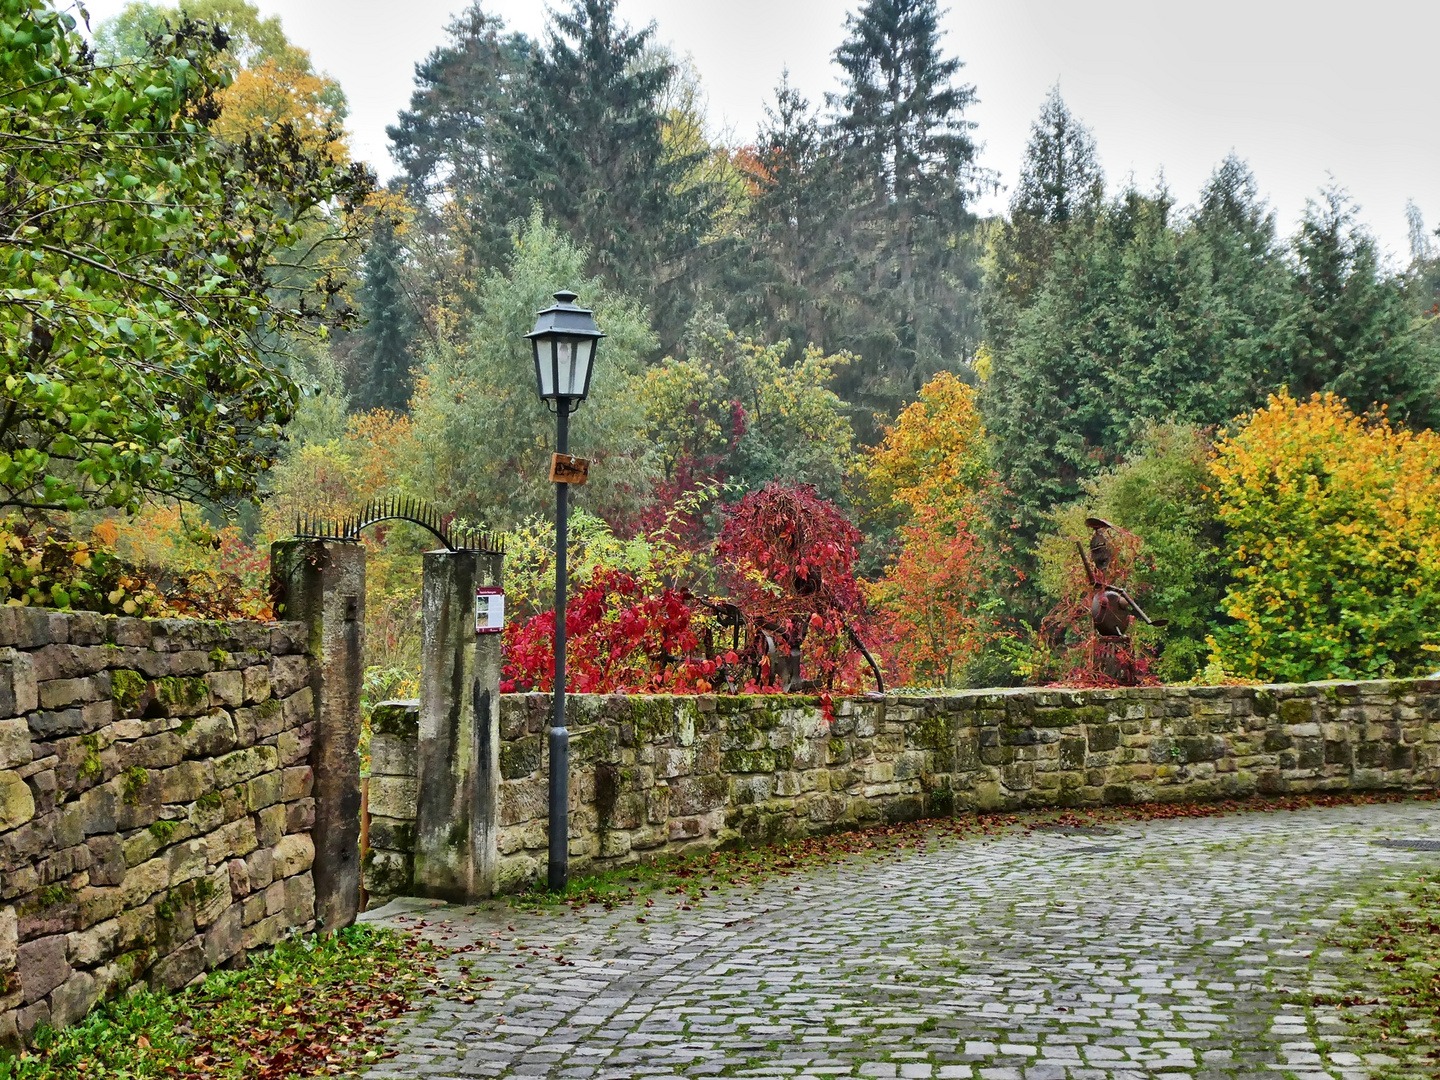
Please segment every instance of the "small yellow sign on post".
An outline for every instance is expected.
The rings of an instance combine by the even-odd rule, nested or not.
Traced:
[[[588,480],[589,459],[556,453],[552,457],[550,477],[551,482],[583,486]]]

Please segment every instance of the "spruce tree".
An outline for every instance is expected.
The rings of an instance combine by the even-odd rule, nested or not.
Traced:
[[[892,413],[938,368],[960,369],[975,338],[970,292],[974,282],[961,237],[973,224],[968,207],[988,178],[976,165],[977,149],[965,111],[976,99],[974,87],[954,82],[962,62],[941,52],[937,0],[869,0],[847,20],[848,36],[834,55],[844,74],[843,91],[828,98],[835,115],[833,134],[841,145],[853,181],[862,189],[854,230],[862,266],[855,285],[869,320],[854,343],[862,358],[845,381],[852,400]]]
[[[355,384],[353,398],[361,409],[383,408],[398,412],[407,411],[412,389],[413,341],[417,326],[413,304],[406,294],[402,274],[403,252],[395,232],[395,222],[382,215],[376,221],[364,260],[359,300],[365,323],[357,333],[355,345],[351,353]]]
[[[1391,417],[1421,428],[1440,425],[1440,350],[1406,296],[1404,279],[1384,272],[1374,240],[1355,223],[1354,206],[1344,193],[1332,188],[1310,205],[1295,241],[1294,307],[1288,320],[1293,352],[1290,388],[1297,397],[1328,391],[1339,394],[1358,412],[1379,403],[1388,406]]]
[[[538,46],[522,34],[505,32],[503,21],[485,13],[476,0],[447,26],[448,42],[416,65],[416,86],[409,106],[387,130],[394,157],[403,170],[418,209],[425,211],[437,200],[453,199],[459,212],[448,224],[422,214],[422,220],[434,233],[463,222],[466,232],[457,239],[467,250],[468,260],[482,267],[497,265],[510,251],[510,222],[529,213],[525,193],[515,190],[506,154],[512,143],[511,130],[527,96],[526,81]]]
[[[849,230],[853,191],[818,115],[785,75],[778,87],[748,158],[741,161],[752,189],[738,233],[717,265],[713,293],[723,304],[729,323],[753,332],[761,341],[790,341],[789,360],[797,360],[808,342],[834,349],[846,338],[850,308],[844,301],[851,283],[853,240]]]
[[[616,0],[576,0],[568,13],[554,15],[545,48],[532,58],[525,107],[515,115],[505,156],[515,190],[589,251],[590,267],[624,290],[645,297],[662,329],[662,339],[678,337],[687,311],[667,319],[678,279],[689,269],[686,261],[702,243],[724,194],[715,183],[695,180],[704,150],[680,151],[666,144],[660,104],[678,72],[663,52],[649,48],[654,26],[635,31],[617,19]]]

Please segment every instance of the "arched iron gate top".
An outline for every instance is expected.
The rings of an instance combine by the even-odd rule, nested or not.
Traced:
[[[327,540],[358,543],[362,530],[382,522],[394,520],[410,522],[431,532],[450,551],[473,550],[503,554],[505,547],[504,534],[487,531],[452,528],[446,516],[422,500],[406,497],[390,497],[370,501],[359,515],[336,520],[307,515],[296,517],[295,533],[296,539]]]

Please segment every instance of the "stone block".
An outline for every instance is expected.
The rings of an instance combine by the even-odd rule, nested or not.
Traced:
[[[413,857],[408,853],[372,849],[367,855],[363,869],[363,881],[366,891],[372,897],[386,897],[409,894],[413,887]]]
[[[176,732],[163,732],[158,734],[122,744],[119,750],[119,764],[122,769],[137,767],[158,770],[178,765],[185,758],[183,738]]]
[[[72,972],[68,961],[66,936],[58,934],[25,942],[17,947],[16,970],[19,976],[22,1000],[27,1005],[44,997],[67,980]]]
[[[170,887],[204,876],[209,862],[207,858],[208,840],[197,838],[173,845],[167,850],[165,856]]]
[[[216,968],[240,952],[243,937],[242,908],[239,903],[232,903],[215,919],[204,936],[204,954],[206,965],[210,968]]]
[[[394,818],[414,819],[417,811],[418,797],[418,781],[415,777],[371,776],[369,783],[369,810],[372,815]],[[501,784],[502,800],[505,790],[516,785]]]
[[[16,1012],[15,1018],[20,1041],[27,1044],[32,1041],[36,1029],[43,1025],[48,1025],[50,1021],[50,1013],[47,1001],[42,1000],[26,1006]]]
[[[371,776],[417,776],[417,739],[377,734],[372,736],[370,746]]]
[[[158,857],[149,860],[129,870],[120,885],[120,894],[123,907],[129,909],[143,903],[169,886],[169,863],[166,857]]]
[[[221,788],[228,788],[261,773],[279,768],[279,754],[274,746],[253,746],[234,751],[215,760],[214,765],[215,785]]]
[[[246,863],[243,859],[235,858],[228,861],[226,866],[230,879],[230,890],[235,897],[242,897],[247,895],[251,892],[248,868]]]
[[[257,776],[245,783],[245,806],[248,811],[255,812],[279,802],[283,794],[284,776],[280,771],[270,771]]]
[[[242,936],[242,947],[247,951],[273,944],[281,938],[285,930],[284,914],[282,913],[263,918],[244,929]]]
[[[313,798],[305,798],[286,805],[285,833],[308,832],[314,824],[315,816],[315,802]]]
[[[57,679],[38,683],[39,707],[44,710],[60,710],[76,704],[93,702],[109,698],[112,694],[109,673],[102,672],[93,676],[69,679]]]
[[[284,913],[288,926],[302,926],[314,918],[315,891],[312,876],[308,873],[302,873],[285,879],[284,884],[285,894]]]
[[[111,834],[103,834],[92,837],[87,843],[90,859],[88,878],[90,883],[97,886],[116,885],[122,881],[127,869],[123,844],[118,835]]]
[[[275,697],[284,698],[309,685],[311,676],[310,663],[308,658],[302,655],[275,656],[270,662],[268,676],[271,692]]]
[[[221,709],[195,719],[193,726],[183,740],[183,756],[194,758],[210,758],[226,754],[237,746],[236,726],[230,715]]]
[[[203,938],[196,936],[155,964],[150,973],[150,981],[152,988],[174,991],[184,987],[205,969],[206,961]]]
[[[284,801],[289,802],[310,796],[313,785],[313,772],[310,766],[304,765],[283,769],[283,778],[282,797]]]
[[[285,878],[306,871],[313,865],[315,850],[310,837],[304,834],[291,834],[283,837],[275,847],[274,854],[274,870],[276,878]]]
[[[0,771],[0,833],[14,829],[34,818],[36,811],[36,801],[30,786],[13,770]]]
[[[188,761],[161,771],[158,778],[162,802],[166,804],[181,804],[193,802],[214,790],[216,786],[216,769],[214,763],[207,761]]]
[[[111,918],[86,929],[69,933],[66,937],[67,957],[71,966],[90,968],[109,958],[116,952],[121,930],[118,920]]]
[[[255,665],[245,669],[243,673],[243,690],[244,700],[249,703],[257,704],[270,698],[272,690],[270,680],[268,667],[261,665]]]
[[[231,891],[230,875],[227,866],[220,866],[208,875],[196,888],[195,925],[202,929],[210,925],[233,903],[234,897]]]
[[[274,871],[273,852],[268,848],[263,848],[253,851],[245,860],[249,884],[251,891],[260,891],[268,887],[274,878]]]
[[[313,697],[312,690],[307,686],[290,695],[283,700],[281,714],[284,729],[291,729],[311,720],[314,714]]]
[[[246,816],[225,824],[205,836],[206,858],[209,864],[216,865],[238,856],[245,856],[254,851],[259,845],[254,819]]]
[[[226,670],[208,672],[203,677],[209,689],[211,706],[238,706],[244,703],[245,698],[244,685],[244,675],[239,671]]]
[[[0,720],[0,769],[8,769],[29,764],[33,759],[33,749],[28,722],[22,717]]]
[[[255,815],[257,840],[260,846],[273,847],[285,833],[286,810],[283,804],[268,806]]]
[[[285,901],[285,882],[281,880],[276,880],[263,892],[265,916],[268,917],[278,915],[284,911]]]
[[[0,974],[15,970],[18,944],[18,920],[14,906],[0,907]]]

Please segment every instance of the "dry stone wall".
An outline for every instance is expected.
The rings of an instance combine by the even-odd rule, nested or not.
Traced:
[[[363,883],[371,909],[391,898],[410,894],[413,884],[418,786],[418,741],[419,701],[385,701],[376,705],[371,714],[370,771],[368,782],[368,848],[363,857]]]
[[[41,1022],[61,1027],[82,1017],[94,1002],[141,980],[158,987],[179,988],[295,930],[314,926],[312,771],[308,763],[312,733],[312,669],[304,625],[123,618],[0,608],[0,1044],[24,1041]]]
[[[568,699],[572,773],[570,847],[574,871],[730,844],[768,841],[892,821],[979,811],[1160,801],[1205,801],[1265,794],[1367,790],[1432,791],[1440,785],[1440,679],[1218,688],[1159,687],[1075,692],[1029,689],[837,701],[829,721],[814,698],[579,696]],[[548,695],[507,695],[500,700],[499,889],[515,890],[543,875],[546,855]]]

